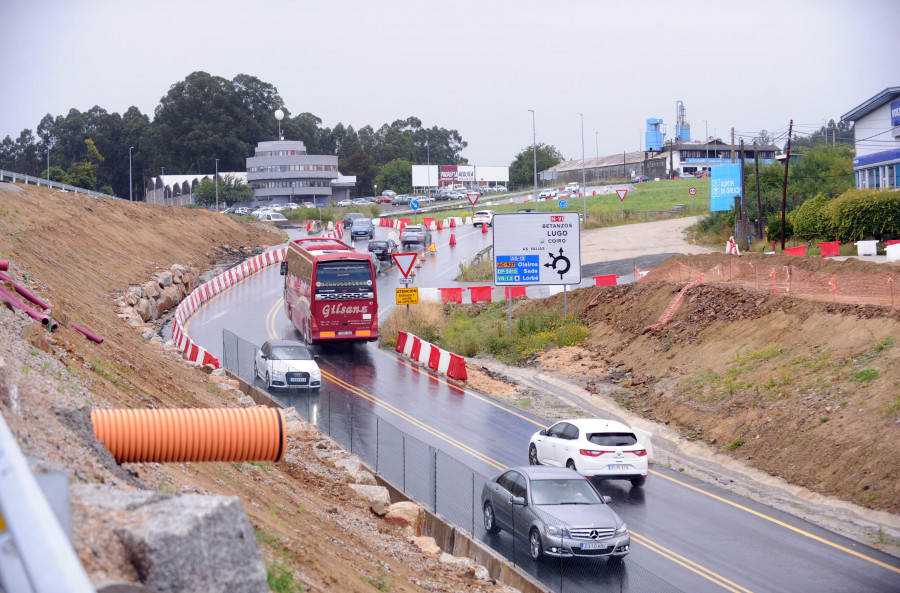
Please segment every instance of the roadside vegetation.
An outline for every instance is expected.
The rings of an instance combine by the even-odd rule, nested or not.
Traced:
[[[381,326],[381,346],[389,348],[395,347],[399,331],[409,332],[420,338],[459,355],[470,357],[482,354],[490,354],[507,364],[521,363],[546,349],[581,344],[590,334],[590,330],[575,317],[563,317],[562,312],[537,306],[527,301],[519,301],[514,304],[511,330],[507,302],[472,306],[446,305],[427,303],[411,308],[408,316],[404,308],[396,308]]]

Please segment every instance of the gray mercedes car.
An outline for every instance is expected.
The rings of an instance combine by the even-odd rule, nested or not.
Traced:
[[[613,559],[620,559],[629,553],[630,537],[626,524],[609,506],[610,497],[600,495],[589,480],[569,468],[534,466],[525,466],[510,469],[484,484],[481,500],[485,530],[492,535],[504,530],[527,540],[531,557],[536,561],[545,556],[562,557],[590,557],[603,556]]]

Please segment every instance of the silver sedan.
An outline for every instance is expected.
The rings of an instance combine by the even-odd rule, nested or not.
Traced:
[[[599,494],[589,480],[569,469],[537,466],[525,466],[507,470],[484,485],[481,499],[484,527],[488,533],[494,535],[505,530],[528,541],[530,554],[535,561],[545,556],[566,557],[589,557],[604,556],[611,559],[620,559],[629,553],[630,537],[626,524],[608,505],[610,498]]]

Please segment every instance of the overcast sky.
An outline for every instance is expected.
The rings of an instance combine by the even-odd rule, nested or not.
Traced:
[[[121,114],[133,105],[150,116],[171,85],[197,70],[230,79],[243,72],[276,86],[291,113],[312,112],[327,125],[375,126],[416,115],[425,125],[456,129],[468,144],[462,155],[475,165],[506,165],[532,141],[532,108],[535,112],[537,141],[556,146],[567,159],[581,159],[582,143],[587,157],[637,150],[649,117],[661,117],[671,138],[677,100],[683,101],[694,139],[704,138],[704,126],[725,140],[732,126],[749,140],[763,128],[783,136],[792,117],[799,132],[811,132],[890,86],[900,85],[900,39],[897,0],[802,0],[700,1],[684,0],[454,1],[200,1],[0,0],[0,81],[0,135],[16,138],[23,128],[35,129],[44,114],[65,115],[71,107],[85,112],[95,105]]]

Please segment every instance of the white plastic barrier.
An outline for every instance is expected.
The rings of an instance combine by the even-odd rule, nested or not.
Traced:
[[[471,225],[473,224],[473,220],[472,216],[467,216],[465,219],[465,225]]]
[[[856,242],[857,250],[859,256],[875,256],[877,253],[877,240],[867,240]]]
[[[888,262],[895,262],[900,261],[900,244],[892,244],[885,247]]]
[[[440,356],[438,368],[438,372],[446,375],[448,370],[451,359],[450,353],[445,350],[440,350]]]
[[[430,357],[432,348],[435,348],[432,344],[420,339],[421,346],[419,351],[418,362],[427,365]]]
[[[418,289],[419,297],[419,301],[430,302],[441,302],[441,297],[439,288],[427,287],[421,287]]]

